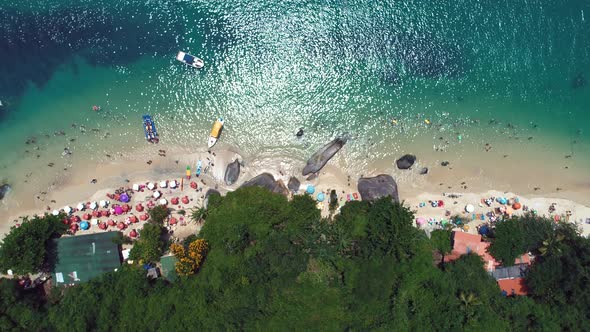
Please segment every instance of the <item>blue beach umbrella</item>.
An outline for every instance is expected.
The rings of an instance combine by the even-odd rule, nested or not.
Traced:
[[[89,223],[86,221],[84,221],[80,223],[80,227],[82,230],[86,230],[89,229]]]
[[[325,197],[324,193],[320,192],[321,193],[318,193],[317,197],[317,201],[322,202],[324,201]]]
[[[306,192],[310,194],[313,194],[315,192],[315,188],[314,186],[310,184],[310,185],[307,186]]]

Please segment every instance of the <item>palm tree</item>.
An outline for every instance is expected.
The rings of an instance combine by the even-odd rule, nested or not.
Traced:
[[[202,207],[198,208],[192,209],[191,214],[191,218],[194,222],[199,223],[203,222],[207,217],[208,213],[207,209],[203,208],[205,207]]]
[[[543,244],[539,249],[541,256],[545,256],[551,254],[557,254],[561,253],[561,248],[559,248],[559,246],[560,242],[564,240],[565,236],[563,234],[560,234],[552,236],[548,239],[543,241]]]

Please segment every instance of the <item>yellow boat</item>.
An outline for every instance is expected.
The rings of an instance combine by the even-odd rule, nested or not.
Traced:
[[[208,148],[210,148],[214,145],[215,145],[221,133],[222,127],[223,129],[224,122],[223,118],[219,117],[215,122],[211,131],[210,137],[208,141]]]

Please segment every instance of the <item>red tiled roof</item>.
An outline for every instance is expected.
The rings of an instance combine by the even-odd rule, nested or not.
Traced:
[[[453,231],[453,248],[451,253],[447,256],[445,256],[445,261],[452,261],[457,259],[462,255],[470,253],[474,253],[478,255],[483,259],[485,266],[484,266],[487,271],[492,271],[501,264],[493,258],[488,252],[489,242],[482,241],[482,237],[479,235],[466,233],[459,231]],[[530,260],[529,255],[525,254],[515,260],[515,264],[530,264]]]
[[[523,278],[516,278],[514,279],[502,279],[497,281],[500,288],[504,291],[509,295],[515,294],[516,295],[528,295],[528,290],[526,286]]]

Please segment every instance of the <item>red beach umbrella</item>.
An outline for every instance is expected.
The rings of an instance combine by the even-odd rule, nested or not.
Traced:
[[[110,216],[110,212],[107,210],[102,210],[104,211],[100,211],[102,212],[100,213],[102,217],[106,217]]]
[[[106,230],[108,226],[107,225],[106,223],[102,222],[100,223],[99,223],[98,227],[103,230]]]
[[[131,206],[127,205],[129,204],[124,204],[122,207],[124,213],[126,213],[130,211],[131,210]]]
[[[123,222],[119,222],[117,225],[117,228],[121,230],[122,230],[126,228],[126,226]]]
[[[181,201],[182,201],[183,204],[188,204],[189,202],[189,198],[186,196],[184,196]]]
[[[138,203],[135,208],[137,212],[143,212],[144,208],[142,204],[140,203]]]
[[[70,224],[70,221],[67,217],[63,219],[63,224],[67,225]]]
[[[137,237],[138,234],[134,228],[129,234],[129,236],[133,238]]]
[[[172,205],[178,205],[179,203],[179,198],[177,197],[173,197],[171,200]]]
[[[520,203],[517,202],[513,204],[513,208],[514,210],[518,210],[522,207]]]
[[[190,187],[193,189],[197,189],[198,186],[196,182],[192,181],[190,184]]]
[[[78,224],[77,224],[73,223],[75,224],[70,225],[70,230],[72,230],[74,232],[78,230]]]
[[[109,227],[110,226],[115,226],[116,224],[114,220],[112,219],[110,219],[107,221]]]
[[[82,219],[86,220],[90,220],[91,219],[91,215],[87,213],[83,215]]]
[[[149,217],[149,216],[147,213],[145,214],[140,215],[140,220],[142,221],[146,221]]]
[[[177,223],[177,219],[173,217],[171,217],[169,221],[170,226],[171,225],[175,225]]]
[[[93,212],[92,210],[92,217],[96,218],[100,216],[100,212],[98,210],[94,210]]]
[[[129,221],[132,223],[136,223],[138,222],[138,218],[135,216],[133,215],[129,217]]]

